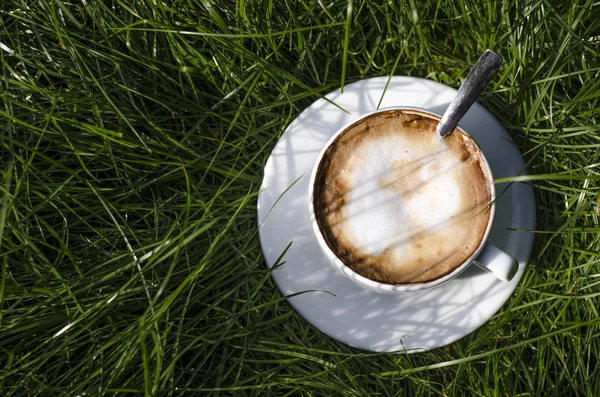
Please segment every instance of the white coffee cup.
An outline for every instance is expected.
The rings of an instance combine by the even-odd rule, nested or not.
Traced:
[[[438,286],[454,278],[470,266],[475,265],[493,273],[499,280],[508,281],[517,273],[518,263],[514,258],[496,247],[487,243],[488,236],[493,222],[495,211],[495,189],[490,166],[479,148],[479,153],[490,181],[488,187],[491,194],[490,214],[485,232],[476,250],[461,264],[448,274],[427,282],[406,284],[388,284],[375,281],[363,276],[344,264],[328,246],[317,222],[313,199],[315,182],[320,164],[327,150],[337,137],[359,121],[375,114],[392,110],[404,110],[422,113],[440,120],[441,116],[435,113],[424,109],[413,107],[390,107],[365,114],[342,127],[331,138],[320,152],[312,172],[309,187],[309,208],[312,227],[320,247],[328,261],[336,270],[361,287],[380,293],[389,294],[399,294],[428,289]],[[461,132],[468,135],[464,130],[458,127]]]

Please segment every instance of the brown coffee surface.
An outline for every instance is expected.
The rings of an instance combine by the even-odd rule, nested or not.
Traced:
[[[352,270],[374,281],[390,284],[406,284],[432,281],[453,271],[477,250],[485,234],[490,216],[491,184],[480,150],[473,139],[457,130],[442,139],[436,132],[437,118],[413,111],[390,110],[370,116],[354,124],[338,137],[325,153],[317,170],[313,197],[316,220],[329,248]]]

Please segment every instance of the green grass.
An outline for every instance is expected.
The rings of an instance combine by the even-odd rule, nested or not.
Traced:
[[[5,396],[182,395],[194,394],[274,395],[491,396],[600,395],[600,238],[598,181],[600,174],[600,3],[592,1],[477,1],[197,0],[149,1],[99,0],[5,0],[0,3],[0,203],[0,394]],[[266,158],[287,125],[310,103],[330,91],[363,78],[395,74],[424,77],[456,87],[485,48],[495,49],[506,60],[481,102],[504,124],[527,157],[530,173],[543,176],[530,181],[535,190],[539,231],[530,265],[514,295],[489,323],[451,346],[418,355],[366,354],[329,339],[298,316],[277,290],[263,262],[257,237],[256,199]]]

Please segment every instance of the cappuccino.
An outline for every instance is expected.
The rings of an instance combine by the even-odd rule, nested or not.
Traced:
[[[449,274],[467,260],[479,247],[486,233],[491,211],[492,183],[480,150],[472,138],[458,130],[443,138],[436,133],[438,118],[415,110],[389,110],[368,116],[355,123],[342,132],[326,150],[318,166],[314,182],[313,202],[316,221],[327,245],[343,263],[357,273],[374,281],[389,284],[406,284],[428,282]]]

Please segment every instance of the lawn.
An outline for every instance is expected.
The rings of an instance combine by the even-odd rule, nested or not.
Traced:
[[[134,0],[4,0],[0,2],[0,394],[6,396],[183,395],[312,395],[491,396],[600,395],[600,200],[600,5],[597,1],[295,0]],[[262,257],[257,234],[256,205],[264,164],[287,125],[311,103],[331,91],[367,77],[399,75],[423,77],[457,88],[479,55],[489,47],[503,56],[505,62],[480,101],[506,127],[525,157],[534,190],[538,219],[534,249],[528,268],[513,296],[485,326],[448,347],[410,356],[361,352],[328,338],[297,315],[273,283]]]

